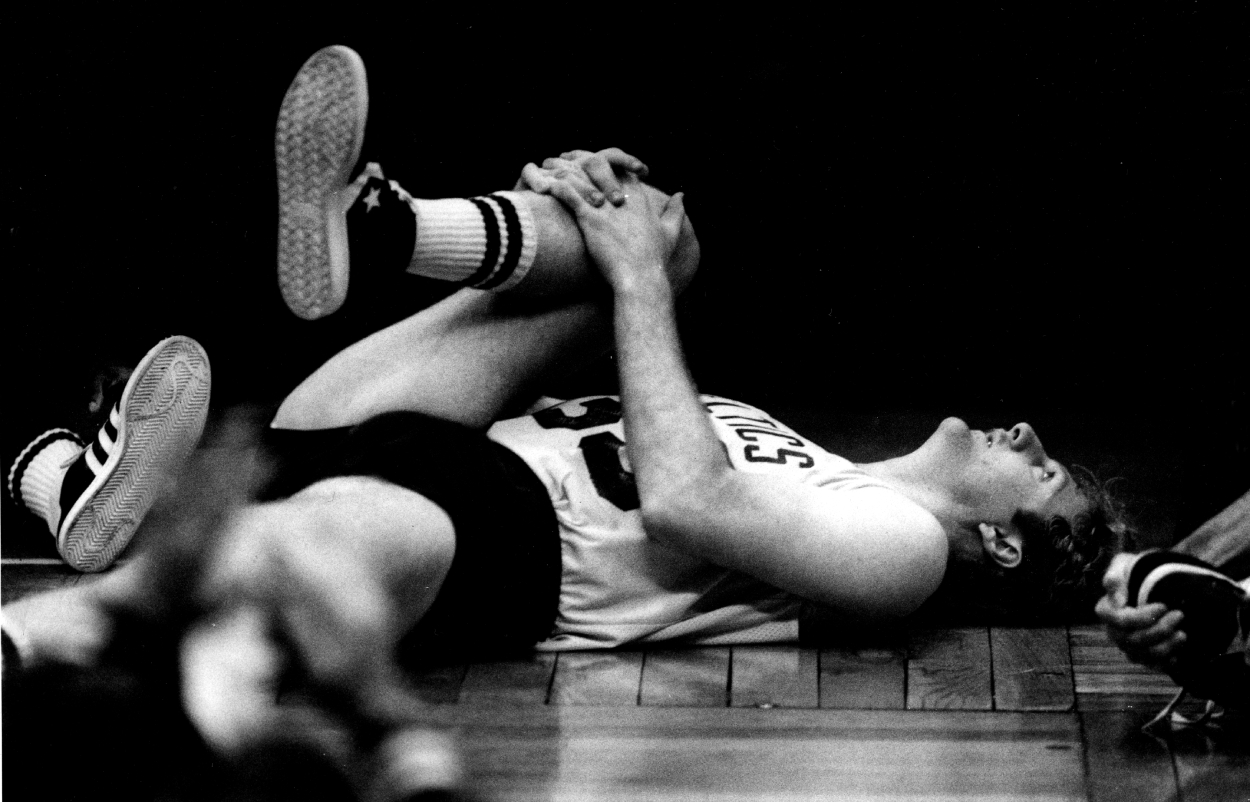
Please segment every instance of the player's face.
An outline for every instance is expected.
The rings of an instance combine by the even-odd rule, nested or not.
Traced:
[[[1057,514],[1069,519],[1088,510],[1089,502],[1081,495],[1071,474],[1064,465],[1047,455],[1035,431],[1025,422],[1008,429],[974,430],[957,417],[944,420],[922,448],[926,451],[939,481],[946,483],[957,501],[977,511],[983,522],[1008,525],[1017,511],[1030,511],[1046,519]]]

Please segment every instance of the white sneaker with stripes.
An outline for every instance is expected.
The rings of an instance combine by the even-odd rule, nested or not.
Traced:
[[[54,429],[35,439],[15,461],[8,477],[9,494],[47,522],[61,557],[74,568],[87,572],[101,571],[113,563],[129,543],[161,489],[167,470],[176,470],[197,446],[208,414],[211,379],[210,363],[202,345],[187,337],[177,336],[160,341],[138,364],[120,392],[105,400],[109,414],[89,444],[66,429]]]

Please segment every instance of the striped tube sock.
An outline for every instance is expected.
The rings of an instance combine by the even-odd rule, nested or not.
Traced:
[[[535,224],[527,204],[515,192],[500,192],[487,196],[467,199],[409,200],[417,218],[417,232],[413,256],[408,269],[411,273],[460,283],[475,288],[500,291],[516,286],[524,277],[533,263],[537,249]]]
[[[482,289],[500,291],[509,289],[520,283],[532,265],[537,251],[536,225],[527,203],[516,192],[498,192],[484,197],[429,200],[411,197],[395,180],[386,180],[378,163],[369,163],[355,181],[356,195],[346,214],[353,278],[389,274],[403,266],[410,273]]]
[[[37,438],[23,450],[13,465],[8,478],[8,487],[11,496],[47,523],[52,534],[57,535],[63,511],[61,502],[62,486],[69,468],[83,452],[84,443],[78,435],[66,429],[52,429]]]

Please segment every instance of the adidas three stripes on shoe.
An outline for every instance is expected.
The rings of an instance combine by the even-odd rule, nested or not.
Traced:
[[[208,413],[211,378],[209,359],[201,346],[191,338],[176,336],[161,341],[146,354],[123,385],[119,384],[106,401],[107,416],[89,443],[64,428],[46,432],[25,448],[13,465],[8,478],[9,494],[47,522],[62,558],[75,569],[89,572],[102,570],[112,564],[129,543],[159,492],[166,470],[176,469],[197,446]]]

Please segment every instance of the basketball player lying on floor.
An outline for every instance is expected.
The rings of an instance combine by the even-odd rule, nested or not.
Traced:
[[[893,620],[912,612],[937,590],[949,566],[969,566],[988,595],[1009,589],[1028,604],[1091,605],[1113,538],[1107,507],[1097,489],[1047,454],[1030,425],[979,432],[950,417],[914,453],[859,466],[826,451],[759,409],[698,392],[686,368],[675,321],[674,298],[696,271],[700,248],[681,201],[641,182],[646,166],[620,150],[571,152],[523,171],[524,189],[465,200],[415,200],[372,165],[349,184],[363,133],[364,70],[351,50],[331,47],[310,59],[290,89],[279,119],[280,279],[289,306],[304,318],[329,314],[346,300],[361,304],[406,270],[460,281],[471,286],[353,345],[329,360],[288,395],[264,436],[272,471],[256,502],[230,515],[197,592],[210,609],[184,640],[183,674],[192,719],[219,750],[237,750],[270,714],[264,701],[288,672],[365,710],[396,688],[395,646],[423,657],[482,656],[521,649],[566,650],[662,643],[713,644],[795,641],[806,610],[823,609],[847,619]],[[615,342],[621,396],[575,399],[517,417],[551,377],[602,353]],[[140,556],[91,589],[94,598],[133,592],[144,566]],[[57,509],[53,532],[68,532],[55,496],[26,501],[33,510]],[[28,616],[27,656],[37,656],[43,634]],[[84,536],[78,552],[104,549]]]

